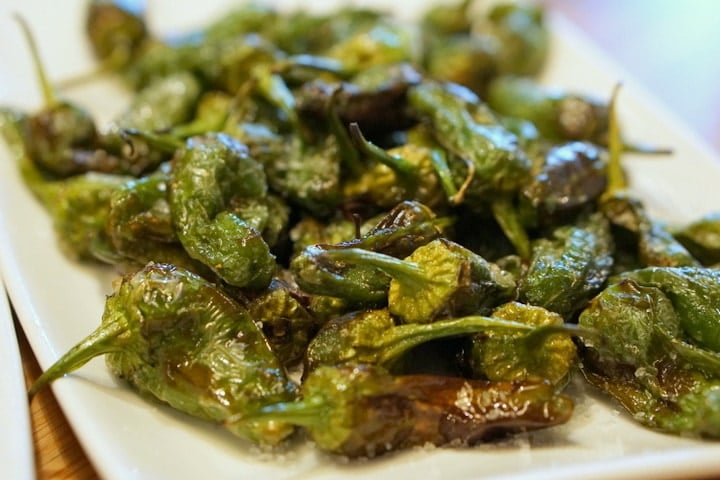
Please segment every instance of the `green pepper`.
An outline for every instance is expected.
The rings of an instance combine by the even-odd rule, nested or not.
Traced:
[[[518,210],[523,224],[529,227],[543,226],[568,220],[584,209],[591,207],[591,203],[600,197],[607,188],[606,165],[606,155],[602,148],[588,142],[577,142],[573,141],[552,146],[545,152],[539,154],[540,160],[533,168],[531,180],[520,190],[518,198]]]
[[[372,265],[360,263],[347,263],[340,260],[333,260],[331,252],[357,248],[375,251],[396,257],[407,255],[420,245],[430,242],[441,235],[445,220],[437,217],[426,207],[415,202],[404,202],[391,211],[372,229],[362,237],[335,245],[310,245],[292,259],[290,267],[299,286],[310,293],[340,297],[355,305],[371,306],[381,304],[386,301],[390,278]]]
[[[263,444],[277,444],[293,432],[288,423],[261,420],[239,423],[227,421],[237,414],[253,412],[266,405],[295,399],[297,387],[287,377],[280,363],[267,344],[260,329],[246,311],[212,284],[189,272],[168,265],[151,264],[132,276],[124,278],[113,295],[107,298],[101,326],[60,358],[40,376],[30,389],[31,396],[49,383],[82,366],[94,357],[104,355],[111,372],[129,382],[140,393],[156,399],[192,416],[215,422],[225,422],[225,427],[233,433]]]
[[[578,360],[575,344],[569,335],[561,333],[552,334],[542,339],[528,337],[517,331],[489,329],[472,335],[470,348],[467,354],[468,367],[475,377],[486,378],[492,381],[514,381],[523,380],[540,381],[545,380],[555,385],[568,381],[571,369]],[[563,325],[563,319],[560,315],[540,307],[527,305],[516,302],[511,302],[493,309],[491,317],[538,327],[545,325]]]
[[[443,317],[463,315],[482,312],[489,308],[514,298],[516,291],[515,280],[511,275],[462,246],[444,238],[439,238],[419,247],[402,261],[394,257],[356,248],[327,251],[325,257],[342,263],[371,265],[392,277],[388,289],[388,307],[391,313],[398,316],[403,323],[429,323]]]
[[[707,436],[715,438],[720,437],[720,405],[717,400],[720,389],[720,354],[687,341],[684,334],[687,312],[678,307],[678,302],[655,286],[644,286],[629,278],[604,289],[579,316],[579,326],[598,332],[599,338],[584,338],[583,373],[589,382],[618,400],[637,422],[648,427],[684,436]]]
[[[500,76],[491,83],[488,92],[487,101],[491,108],[500,114],[530,120],[538,129],[543,136],[553,141],[574,140],[586,140],[600,144],[607,144],[608,126],[609,118],[608,105],[588,97],[543,86],[531,78],[511,76]]]
[[[336,365],[348,363],[357,363],[379,365],[389,369],[395,366],[404,354],[416,347],[434,340],[471,334],[487,331],[518,332],[530,338],[538,338],[533,326],[515,321],[483,316],[470,316],[438,320],[429,324],[412,324],[396,325],[394,319],[386,308],[370,310],[355,311],[328,321],[312,340],[308,346],[305,357],[305,374],[323,365]]]
[[[247,302],[246,307],[253,321],[260,324],[265,337],[274,353],[284,366],[293,366],[303,359],[308,345],[321,325],[319,318],[310,313],[293,294],[287,284],[280,280],[274,278],[269,287]]]
[[[602,289],[609,276],[613,261],[613,243],[608,223],[601,214],[595,213],[584,218],[576,225],[565,225],[555,229],[550,239],[542,238],[534,241],[531,261],[526,274],[519,282],[519,297],[522,302],[542,307],[565,316],[571,315],[586,304],[588,300]]]
[[[267,193],[267,186],[262,166],[248,155],[247,147],[227,134],[208,134],[201,136],[191,137],[174,157],[169,196],[172,218],[180,241],[191,257],[205,264],[229,284],[240,287],[263,288],[268,285],[276,268],[275,258],[258,230],[232,210],[233,202],[243,198],[264,197]]]
[[[619,278],[633,280],[643,286],[652,286],[662,291],[671,301],[685,334],[701,347],[720,353],[720,312],[716,309],[720,300],[720,271],[712,269],[699,267],[649,267],[643,269],[624,273]]]
[[[531,162],[519,143],[518,137],[499,123],[492,112],[471,92],[458,85],[425,82],[410,89],[408,95],[409,104],[419,117],[429,123],[436,138],[452,155],[447,159],[455,178],[455,185],[462,185],[464,204],[479,210],[485,209],[490,206],[493,214],[522,257],[527,258],[529,254],[529,241],[515,209],[510,204],[511,198],[530,178]]]
[[[104,0],[92,0],[88,6],[85,27],[86,32],[95,57],[100,61],[104,70],[121,70],[131,63],[149,34],[145,19],[145,13],[140,5],[129,2],[120,2]]]
[[[409,375],[392,377],[379,367],[347,365],[338,367],[322,367],[311,373],[302,385],[302,400],[266,406],[254,415],[238,416],[238,420],[255,421],[262,419],[289,422],[305,428],[317,446],[325,451],[353,458],[372,457],[391,451],[429,444],[438,445],[456,444],[473,445],[493,438],[498,435],[549,427],[567,422],[572,412],[574,404],[569,397],[556,394],[551,386],[543,383],[507,382],[493,382],[435,375]]]
[[[600,209],[615,228],[614,235],[617,239],[618,248],[622,248],[634,256],[640,266],[698,266],[699,263],[662,223],[650,217],[640,200],[622,192],[617,192],[602,199]]]

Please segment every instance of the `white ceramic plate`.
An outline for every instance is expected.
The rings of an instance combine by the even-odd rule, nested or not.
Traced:
[[[143,400],[110,376],[99,358],[76,373],[56,382],[53,388],[76,434],[101,476],[110,479],[262,478],[266,479],[371,477],[376,479],[417,478],[431,479],[504,478],[659,478],[690,477],[720,473],[720,444],[657,434],[635,425],[625,414],[584,388],[581,381],[571,387],[578,400],[573,420],[561,427],[471,449],[413,450],[362,463],[344,464],[306,447],[278,456],[263,455],[218,428]],[[45,368],[99,324],[105,295],[111,291],[112,272],[76,263],[64,257],[58,249],[47,214],[24,187],[6,149],[0,150],[0,259],[10,295],[39,362]],[[616,82],[623,81],[620,110],[625,129],[632,138],[674,147],[675,156],[665,159],[632,159],[627,162],[635,191],[646,200],[652,213],[668,221],[683,221],[720,208],[716,187],[720,177],[717,160],[697,138],[645,94],[641,88],[585,41],[583,36],[560,19],[552,18],[554,37],[553,53],[544,81],[606,97]],[[39,46],[52,78],[62,78],[92,68],[92,61],[82,33],[83,1],[6,0],[0,8],[0,103],[34,109],[41,104],[26,49],[8,12],[23,11],[37,34]],[[155,27],[166,32],[174,26],[187,27],[221,12],[227,0],[204,0],[202,13],[195,1],[150,1]],[[115,113],[125,99],[116,84],[100,82],[66,94],[94,111],[102,121]],[[406,16],[423,8],[427,2],[395,0],[391,5]],[[295,8],[302,2],[282,2]]]
[[[34,478],[34,465],[30,423],[25,383],[15,331],[5,290],[0,276],[0,368],[3,372],[3,379],[0,383],[0,431],[4,432],[0,439],[0,465],[2,465],[3,475],[8,478],[29,480]]]

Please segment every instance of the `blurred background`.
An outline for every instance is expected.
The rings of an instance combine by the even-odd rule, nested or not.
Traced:
[[[548,10],[558,12],[578,27],[602,50],[631,76],[710,145],[716,153],[720,153],[720,44],[718,40],[720,27],[720,0],[539,0]]]

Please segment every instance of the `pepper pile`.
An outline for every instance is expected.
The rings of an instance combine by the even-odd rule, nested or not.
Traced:
[[[24,180],[51,214],[62,248],[76,259],[110,264],[123,273],[98,328],[40,376],[31,393],[102,354],[111,370],[139,392],[264,446],[278,445],[300,429],[322,449],[355,458],[418,445],[472,444],[501,435],[562,424],[571,417],[574,400],[562,392],[574,370],[615,398],[644,426],[684,435],[720,437],[720,276],[711,266],[720,256],[720,220],[712,216],[676,231],[649,217],[640,200],[628,193],[620,163],[621,153],[634,147],[621,138],[614,112],[615,96],[606,102],[543,87],[531,78],[543,67],[550,43],[541,8],[503,3],[472,19],[469,2],[428,10],[417,27],[401,24],[378,11],[348,8],[322,15],[245,5],[201,30],[171,41],[150,33],[142,13],[108,1],[92,1],[87,18],[88,37],[104,72],[122,78],[135,93],[127,110],[102,131],[82,108],[60,100],[45,78],[28,31],[46,99],[45,108],[33,113],[2,109],[0,128],[17,155]],[[286,372],[299,369],[303,378],[294,382]]]

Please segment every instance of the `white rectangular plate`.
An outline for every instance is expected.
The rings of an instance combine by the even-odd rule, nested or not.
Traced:
[[[3,373],[3,379],[0,383],[0,431],[4,432],[0,440],[0,463],[3,467],[3,474],[9,478],[21,480],[29,480],[34,478],[34,468],[31,429],[25,384],[15,330],[4,286],[0,276],[0,367]]]
[[[53,388],[77,436],[100,474],[107,479],[286,478],[345,478],[365,476],[381,480],[404,478],[442,479],[493,478],[656,478],[689,477],[720,473],[720,444],[657,434],[634,424],[625,414],[577,382],[570,389],[577,398],[576,412],[568,425],[471,449],[417,449],[366,462],[344,464],[307,446],[278,455],[261,454],[215,425],[209,425],[143,400],[109,375],[102,360],[96,359],[76,373],[56,382]],[[41,366],[45,368],[98,325],[114,274],[110,270],[74,263],[59,251],[48,215],[25,188],[5,146],[0,146],[0,262],[9,293]],[[717,160],[696,138],[563,20],[552,16],[553,42],[552,57],[543,80],[547,83],[607,97],[616,81],[625,84],[619,100],[624,129],[631,138],[673,147],[675,155],[664,159],[629,159],[628,165],[634,190],[645,199],[652,213],[668,221],[683,222],[720,207],[716,186],[720,178]],[[0,104],[27,109],[39,108],[41,102],[26,47],[9,12],[22,12],[31,24],[52,79],[90,70],[93,64],[82,32],[84,1],[6,0],[0,8]],[[175,26],[188,27],[222,12],[228,0],[204,0],[202,12],[195,1],[149,1],[154,27],[166,32]],[[116,83],[104,81],[65,93],[105,120],[118,110],[126,98]],[[389,4],[406,17],[423,9],[429,1],[361,2],[376,5]],[[302,2],[279,2],[293,8]],[[314,2],[318,8],[335,2]]]

